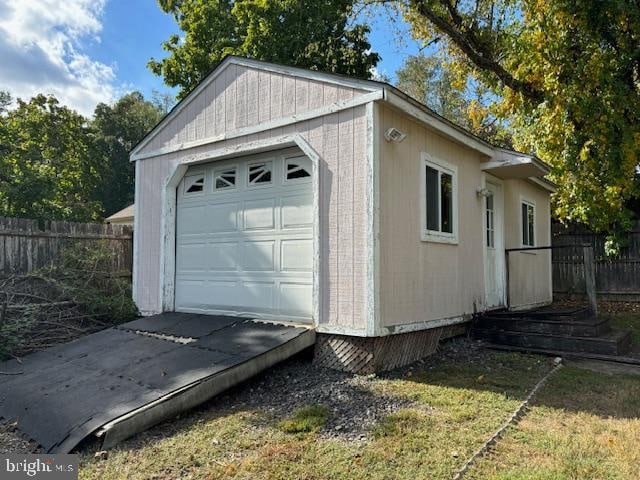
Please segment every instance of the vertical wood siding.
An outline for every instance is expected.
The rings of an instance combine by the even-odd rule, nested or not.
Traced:
[[[176,116],[170,124],[157,134],[145,147],[142,151],[155,151],[162,148],[196,140],[212,137],[219,134],[257,125],[268,121],[301,113],[341,100],[352,98],[356,94],[364,92],[348,87],[335,86],[308,79],[295,77],[233,64],[229,64],[219,75],[184,108]]]
[[[365,105],[268,131],[138,161],[137,166],[140,170],[138,220],[139,231],[135,235],[139,259],[137,274],[137,302],[143,312],[160,312],[160,259],[162,191],[166,178],[184,155],[197,154],[215,148],[226,148],[261,139],[266,139],[294,132],[300,133],[320,156],[320,184],[321,266],[323,270],[320,324],[356,329],[365,329],[366,309],[365,281],[366,277],[366,184],[366,124]],[[161,147],[195,139],[200,135],[210,136],[316,108],[359,94],[358,90],[233,65],[229,67],[145,147],[145,151],[154,151]]]
[[[475,192],[481,181],[480,166],[482,155],[445,138],[386,106],[380,108],[380,123],[378,127],[380,143],[380,314],[382,327],[389,327],[461,316],[479,310],[484,302],[484,269],[483,260],[482,203]],[[420,173],[422,151],[458,167],[458,217],[459,245],[425,242],[421,240]],[[385,142],[382,134],[388,127],[395,127],[407,134],[406,139],[400,143]]]
[[[551,302],[552,298],[552,285],[551,252],[546,250],[531,252],[512,252],[509,256],[509,285],[510,303],[512,308],[523,308],[528,306]],[[551,229],[549,193],[524,180],[515,179],[505,181],[505,248],[522,248],[521,211],[521,199],[535,203],[535,228],[534,239],[536,246],[549,246],[551,242]]]
[[[483,202],[476,192],[482,181],[480,163],[487,160],[481,154],[443,137],[384,105],[380,110],[380,124],[378,128],[380,141],[380,314],[383,328],[468,315],[484,309],[484,259]],[[458,167],[458,244],[423,242],[421,238],[420,178],[421,152],[425,152]],[[511,272],[511,297],[514,307],[551,301],[551,266],[548,251],[535,254],[512,255]],[[550,240],[549,231],[550,217],[548,192],[524,180],[504,180],[505,248],[514,247],[519,240],[520,194],[537,202],[537,244],[546,246]],[[395,127],[408,134],[402,143],[385,142],[381,134],[389,127]]]

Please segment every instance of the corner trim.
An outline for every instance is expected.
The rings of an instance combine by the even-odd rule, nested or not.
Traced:
[[[378,130],[379,124],[379,108],[376,102],[371,102],[366,105],[367,139],[366,161],[367,165],[366,192],[367,209],[366,232],[367,262],[366,293],[366,336],[375,336],[377,332],[379,323],[380,296],[379,292],[380,284],[380,275],[379,206],[380,187],[379,168],[379,134]]]

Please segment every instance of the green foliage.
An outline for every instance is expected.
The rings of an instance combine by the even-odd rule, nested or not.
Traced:
[[[329,415],[329,410],[327,406],[323,405],[310,405],[296,411],[291,418],[283,421],[279,423],[279,427],[283,432],[288,433],[295,434],[317,432],[325,425]]]
[[[57,219],[81,221],[89,221],[99,219],[102,205],[91,197],[99,181],[103,155],[95,148],[94,135],[83,117],[74,111],[60,104],[53,96],[38,95],[27,102],[18,100],[16,109],[10,110],[0,117],[0,215],[26,217],[38,219]]]
[[[526,1],[518,0],[482,0],[452,3],[444,0],[401,1],[416,37],[428,41],[436,39],[458,69],[464,70],[492,89],[497,96],[495,110],[512,124],[516,148],[534,153],[553,166],[551,177],[560,187],[554,198],[554,214],[563,221],[579,221],[601,231],[613,231],[628,228],[631,214],[626,207],[630,198],[639,195],[637,170],[640,154],[640,5],[632,0],[614,0],[607,2],[595,2],[591,0]]]
[[[79,241],[65,248],[61,257],[61,261],[50,269],[42,274],[56,283],[65,296],[80,306],[83,312],[88,315],[104,318],[111,324],[118,324],[130,320],[138,315],[137,308],[132,299],[131,282],[126,272],[118,272],[113,270],[114,258],[117,254],[109,244],[108,240],[88,243]]]
[[[13,100],[11,95],[9,91],[0,90],[0,114],[2,114],[6,113]]]
[[[129,159],[129,151],[161,120],[163,113],[159,106],[144,99],[143,95],[138,92],[132,92],[122,97],[112,105],[101,103],[96,106],[92,125],[96,135],[96,146],[105,160],[101,167],[101,179],[92,198],[101,203],[107,216],[133,203],[135,175],[133,163]],[[169,102],[168,97],[163,100]]]
[[[352,13],[352,0],[323,0],[310,2],[302,0],[159,0],[160,6],[165,12],[173,14],[185,37],[173,34],[163,45],[169,56],[161,60],[150,59],[149,66],[154,73],[164,77],[165,84],[181,87],[179,98],[184,97],[213,67],[227,55],[232,54],[301,67],[368,78],[379,59],[378,55],[370,51],[370,45],[366,37],[370,29],[364,24],[351,25],[349,21]]]
[[[398,79],[397,87],[412,97],[423,103],[440,115],[486,140],[496,145],[507,147],[511,146],[511,132],[503,123],[498,120],[491,110],[490,105],[495,97],[488,95],[487,88],[470,78],[467,71],[458,72],[441,54],[430,55],[420,54],[415,56],[409,56],[396,73]]]

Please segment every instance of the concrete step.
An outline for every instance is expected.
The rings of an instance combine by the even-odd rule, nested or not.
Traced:
[[[605,355],[623,355],[630,351],[631,345],[631,332],[614,330],[597,337],[591,337],[523,332],[519,331],[473,328],[472,333],[474,337],[489,343],[514,346],[526,348],[560,351],[589,353]]]
[[[553,319],[518,317],[515,318],[503,316],[486,315],[479,318],[474,325],[474,328],[490,330],[501,330],[534,333],[583,337],[598,337],[610,331],[609,319],[592,317],[581,321],[560,321]]]

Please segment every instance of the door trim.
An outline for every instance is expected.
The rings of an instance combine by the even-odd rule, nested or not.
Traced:
[[[245,143],[239,146],[215,149],[196,154],[186,155],[177,163],[173,165],[173,169],[166,178],[162,192],[162,209],[160,230],[161,238],[159,265],[160,269],[160,296],[162,311],[175,311],[176,241],[177,189],[189,166],[201,163],[208,163],[275,150],[280,150],[289,147],[297,147],[312,161],[313,256],[312,291],[312,321],[315,326],[320,325],[323,312],[321,302],[323,272],[321,271],[320,252],[320,242],[321,228],[319,202],[320,175],[319,170],[320,157],[304,138],[299,134],[291,134],[268,139]]]
[[[498,215],[494,216],[494,232],[500,236],[500,245],[496,245],[496,277],[499,281],[501,286],[500,304],[489,306],[487,300],[487,273],[488,264],[486,238],[486,197],[483,197],[481,202],[482,214],[482,237],[483,259],[483,273],[484,299],[483,297],[484,310],[492,310],[504,308],[506,305],[506,287],[505,246],[505,196],[504,181],[490,174],[483,172],[482,177],[482,188],[487,188],[487,183],[491,183],[500,187],[500,203],[501,209]],[[496,219],[498,224],[496,229]]]

